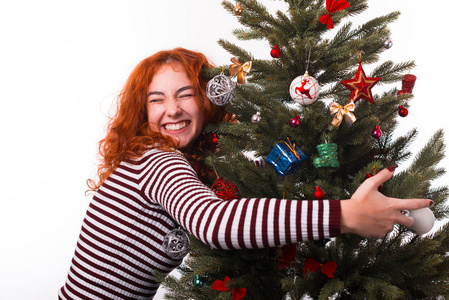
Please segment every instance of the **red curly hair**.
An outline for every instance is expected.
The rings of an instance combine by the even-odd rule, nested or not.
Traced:
[[[115,114],[108,122],[106,137],[99,142],[100,163],[97,171],[98,181],[88,179],[88,185],[91,189],[95,190],[106,180],[122,161],[127,161],[140,156],[150,147],[157,147],[162,150],[171,151],[177,147],[177,141],[160,133],[151,130],[148,122],[147,111],[147,90],[154,76],[162,66],[170,64],[182,67],[190,80],[196,96],[195,99],[204,117],[204,125],[224,121],[230,121],[231,117],[224,108],[211,103],[206,96],[207,79],[202,76],[203,70],[214,67],[203,54],[181,48],[171,50],[161,51],[141,61],[132,72],[117,99],[117,109]],[[202,163],[204,152],[215,150],[215,146],[211,141],[210,135],[203,133],[198,137],[193,146],[183,152],[198,174],[200,178],[208,172],[207,167]]]

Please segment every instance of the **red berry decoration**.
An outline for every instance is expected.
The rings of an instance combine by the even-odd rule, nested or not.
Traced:
[[[320,200],[324,199],[325,194],[324,193],[321,189],[320,186],[316,186],[315,189],[314,195],[315,199]]]
[[[300,117],[301,116],[297,115],[295,117],[290,120],[290,125],[294,128],[298,127],[300,124]]]
[[[224,200],[228,200],[239,199],[240,197],[239,191],[235,185],[232,182],[218,178],[214,184],[212,185],[211,189],[217,196],[218,197]]]
[[[373,137],[378,139],[382,136],[382,132],[380,128],[381,127],[376,125],[374,130],[372,131],[372,135]]]
[[[400,104],[398,112],[401,117],[406,117],[408,115],[408,111],[407,108],[406,108],[401,105]]]
[[[278,58],[280,55],[280,50],[278,46],[276,45],[275,44],[273,49],[272,49],[270,53],[273,58]]]

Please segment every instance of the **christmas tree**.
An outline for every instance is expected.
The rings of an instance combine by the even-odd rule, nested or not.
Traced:
[[[444,204],[449,192],[447,187],[432,187],[431,182],[446,172],[437,165],[444,155],[443,131],[436,132],[421,151],[412,157],[408,147],[417,135],[417,129],[398,134],[395,130],[401,117],[405,117],[413,96],[412,91],[415,77],[408,72],[415,66],[413,61],[395,63],[391,61],[380,62],[381,53],[390,48],[388,24],[397,19],[400,13],[396,12],[375,18],[356,28],[351,24],[351,18],[369,7],[366,0],[286,0],[287,12],[278,11],[274,16],[258,1],[242,0],[239,4],[223,1],[222,5],[246,27],[233,32],[239,40],[265,40],[272,48],[272,59],[263,60],[253,57],[249,50],[222,39],[219,44],[234,57],[232,64],[211,70],[205,76],[212,78],[222,72],[227,76],[238,75],[235,99],[225,108],[236,117],[237,122],[209,126],[206,130],[217,134],[220,151],[207,156],[206,163],[215,169],[217,176],[234,184],[242,197],[266,197],[296,199],[347,199],[366,178],[389,165],[412,161],[409,166],[379,188],[385,195],[400,198],[428,198],[436,202],[432,210],[437,220],[447,218],[449,211]],[[191,252],[179,269],[181,276],[166,276],[163,284],[167,290],[166,299],[315,299],[432,299],[449,296],[449,240],[447,224],[431,235],[421,236],[399,225],[383,238],[364,238],[350,234],[328,240],[306,242],[274,248],[250,250],[212,250],[192,237]],[[379,95],[375,93],[379,85],[391,87]],[[372,73],[364,73],[368,65],[373,67]]]

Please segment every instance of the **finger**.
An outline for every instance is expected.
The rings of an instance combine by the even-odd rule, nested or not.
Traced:
[[[414,222],[414,219],[410,216],[406,214],[399,212],[396,223],[400,224],[404,226],[409,227],[413,226]]]
[[[380,185],[381,185],[392,177],[396,168],[397,168],[397,165],[393,165],[391,166],[386,168],[381,171],[375,175],[370,178],[372,183],[376,188]]]
[[[402,210],[416,210],[422,208],[431,207],[435,203],[431,200],[427,199],[400,199],[394,198],[394,203],[393,201],[392,207],[393,209],[401,211]]]

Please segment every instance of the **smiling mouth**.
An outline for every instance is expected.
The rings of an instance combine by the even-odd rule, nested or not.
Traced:
[[[171,131],[175,131],[180,130],[186,127],[190,124],[190,121],[181,121],[183,122],[175,123],[171,123],[163,125],[163,128],[166,130]]]

